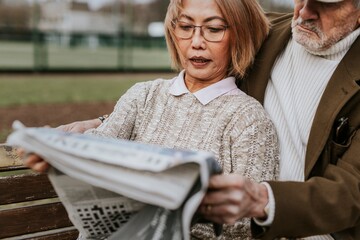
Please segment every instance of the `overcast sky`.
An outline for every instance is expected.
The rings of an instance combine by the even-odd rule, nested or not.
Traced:
[[[110,3],[115,1],[117,0],[77,0],[75,1],[82,2],[88,2],[90,7],[90,8],[95,10],[99,8],[105,4]],[[276,4],[279,4],[287,6],[293,6],[293,0],[267,0],[265,1],[270,1]],[[123,1],[131,1],[137,3],[148,3],[153,1],[155,0],[120,0]],[[37,1],[40,2],[44,2],[48,0],[26,0],[29,2]],[[260,1],[261,3],[261,0]]]
[[[106,4],[109,3],[116,1],[117,0],[76,0],[74,1],[81,2],[88,2],[89,5],[91,9],[97,9]],[[137,3],[148,3],[153,1],[155,0],[121,0],[124,1],[131,1]],[[35,1],[40,2],[45,2],[48,0],[26,0],[31,3]]]
[[[77,0],[80,1],[88,2],[91,8],[95,8],[95,9],[100,7],[106,3],[115,1],[113,0]],[[273,3],[285,5],[289,6],[293,6],[293,0],[266,0],[268,1],[272,1]],[[152,0],[129,0],[137,3],[148,3],[154,1]]]
[[[114,0],[77,0],[79,1],[88,2],[90,7],[90,8],[95,9],[96,9],[102,6],[107,3],[112,2],[114,2]],[[131,0],[132,2],[139,3],[148,3],[154,1],[152,0]]]

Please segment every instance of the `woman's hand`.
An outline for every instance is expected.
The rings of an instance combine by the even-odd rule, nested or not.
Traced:
[[[83,133],[87,130],[89,129],[98,127],[101,123],[102,122],[98,119],[91,119],[93,120],[78,121],[68,124],[57,127],[57,129],[68,132],[79,133]]]
[[[33,153],[27,154],[26,154],[24,149],[18,149],[18,154],[22,159],[23,157],[24,165],[26,166],[37,172],[42,173],[44,173],[49,169],[50,165],[42,158],[38,155]],[[80,133],[84,133],[85,131],[89,129],[98,127],[101,123],[102,122],[98,119],[91,119],[93,120],[79,121],[57,127],[57,129],[68,132]]]
[[[35,171],[42,173],[46,173],[50,166],[46,161],[39,156],[35,154],[28,154],[24,160],[24,165],[28,167]]]
[[[30,168],[35,171],[40,173],[44,173],[49,169],[50,165],[45,161],[40,156],[33,153],[27,154],[24,149],[21,149],[21,148],[17,150],[19,157],[23,159],[24,165]]]
[[[238,220],[245,217],[267,218],[264,208],[268,202],[268,195],[266,186],[252,181],[242,176],[235,174],[231,174],[229,175],[216,175],[210,178],[209,189],[199,208],[200,213],[203,214],[204,218],[213,222],[221,224],[233,224]]]

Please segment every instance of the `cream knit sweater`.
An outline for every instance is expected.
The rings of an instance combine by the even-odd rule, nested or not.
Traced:
[[[192,93],[186,93],[176,97],[168,92],[173,80],[158,79],[154,81],[139,83],[130,88],[118,101],[113,112],[105,122],[96,129],[89,130],[87,133],[116,138],[127,139],[144,143],[157,144],[162,146],[181,149],[202,150],[211,152],[215,155],[223,169],[224,174],[237,173],[259,182],[266,180],[275,179],[278,175],[278,144],[274,126],[260,104],[255,100],[239,90],[235,95],[225,94],[216,98],[204,106]],[[222,239],[251,239],[249,218],[230,226],[224,226],[224,233]],[[211,239],[215,238],[212,227],[204,224],[196,224],[192,230],[192,236],[201,239]]]

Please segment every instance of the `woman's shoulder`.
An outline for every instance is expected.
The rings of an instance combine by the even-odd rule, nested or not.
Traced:
[[[175,78],[170,79],[158,78],[154,80],[152,80],[136,83],[132,88],[139,90],[141,89],[145,90],[146,88],[147,90],[161,88],[165,87],[165,88],[170,86],[173,82]]]
[[[240,92],[234,95],[229,95],[226,97],[230,98],[230,101],[226,101],[229,106],[233,106],[233,111],[236,112],[236,116],[240,118],[244,118],[245,117],[253,120],[254,121],[261,119],[261,120],[268,119],[269,119],[269,117],[264,108],[259,101],[252,97],[253,96],[248,95],[240,90],[239,89]]]
[[[159,78],[157,79],[148,81],[140,82],[137,83],[127,90],[126,94],[122,97],[126,96],[127,101],[135,101],[140,103],[138,104],[144,104],[144,103],[152,100],[153,99],[157,99],[161,96],[165,96],[167,92],[173,81],[173,79],[169,79]]]
[[[226,97],[231,98],[231,102],[235,104],[240,108],[242,107],[240,106],[247,106],[257,108],[263,108],[260,102],[253,97],[247,94],[241,90],[240,89],[236,89],[235,93],[234,91],[232,92],[233,94],[226,95]]]
[[[275,134],[275,127],[269,115],[259,101],[252,97],[244,93],[237,95],[229,96],[231,101],[226,101],[226,105],[228,105],[223,107],[228,109],[228,116],[227,131],[234,136],[238,136],[248,131],[245,129],[252,129],[258,131],[255,129],[262,129],[266,132],[263,133],[272,135]]]

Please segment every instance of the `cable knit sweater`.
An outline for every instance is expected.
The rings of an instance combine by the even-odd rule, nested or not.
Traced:
[[[183,149],[200,150],[211,152],[215,155],[223,169],[224,174],[237,173],[259,182],[266,180],[275,179],[278,175],[278,144],[274,126],[260,104],[255,100],[239,90],[234,94],[223,94],[204,105],[190,92],[176,96],[168,92],[175,79],[169,80],[159,79],[154,81],[139,83],[130,88],[118,101],[113,112],[105,122],[96,129],[89,130],[87,133],[116,138],[127,139],[145,143],[156,144],[167,147]],[[251,239],[249,219],[244,219],[231,226],[224,226],[224,232],[221,239]],[[211,225],[201,224],[196,224],[191,231],[192,237],[196,239],[215,239]]]

